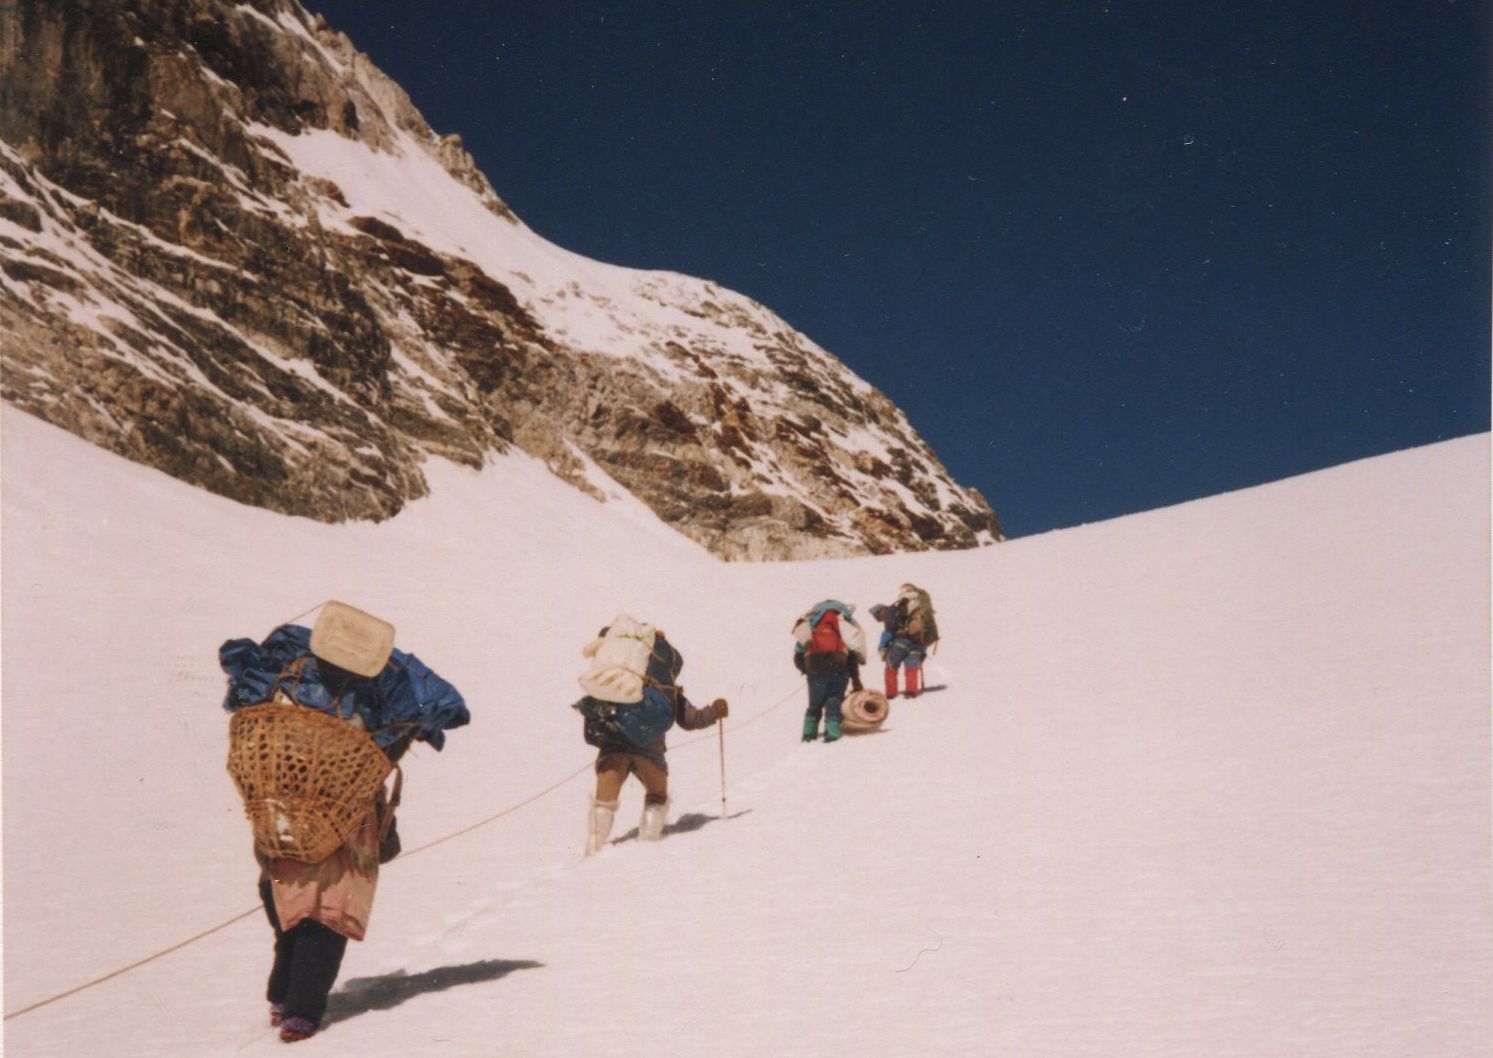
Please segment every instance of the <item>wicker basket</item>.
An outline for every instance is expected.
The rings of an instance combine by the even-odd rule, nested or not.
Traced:
[[[367,734],[352,723],[309,707],[274,702],[241,708],[231,718],[227,770],[237,786],[253,830],[256,847],[266,856],[315,863],[328,857],[351,836],[369,810],[393,765]]]

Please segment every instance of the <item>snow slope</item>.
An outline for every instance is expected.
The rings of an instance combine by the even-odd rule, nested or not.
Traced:
[[[115,457],[9,408],[3,412],[4,1038],[7,1055],[192,1056],[282,1053],[263,1016],[270,932],[256,908],[248,834],[226,774],[218,642],[260,634],[335,595],[393,619],[401,643],[464,689],[475,717],[439,754],[417,750],[406,763],[405,856],[385,869],[367,942],[350,946],[326,1033],[302,1045],[309,1055],[1385,1055],[1485,1055],[1493,1045],[1488,633],[1488,438],[1463,439],[1169,509],[969,552],[803,563],[724,565],[651,518],[588,500],[521,455],[477,472],[431,463],[432,495],[385,524],[328,526],[232,504]],[[579,856],[591,756],[571,710],[581,643],[620,609],[663,626],[686,655],[683,684],[695,700],[727,696],[725,813],[716,732],[671,734],[672,834],[656,847],[632,841],[641,792],[627,788],[613,846],[591,861]],[[939,691],[894,707],[884,731],[829,746],[796,742],[804,689],[789,663],[791,618],[824,595],[870,605],[910,578],[932,590],[947,637],[931,669]],[[202,939],[63,999],[16,1013],[222,924]]]

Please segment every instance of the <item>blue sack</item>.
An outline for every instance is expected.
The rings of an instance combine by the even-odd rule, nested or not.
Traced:
[[[674,723],[674,710],[667,696],[662,692],[652,687],[645,687],[642,699],[637,702],[618,705],[615,718],[617,728],[628,740],[640,748],[646,747],[664,736]]]
[[[607,752],[622,752],[618,739],[638,749],[644,749],[661,739],[674,723],[674,711],[670,696],[667,692],[653,687],[645,687],[642,699],[631,703],[613,703],[586,696],[571,705],[585,717],[584,733],[585,741]]]
[[[262,644],[249,639],[230,640],[220,647],[219,661],[229,680],[223,707],[230,712],[271,699],[278,689],[303,705],[342,717],[358,716],[376,743],[385,750],[413,731],[414,737],[440,751],[444,745],[445,731],[469,723],[470,713],[461,694],[415,656],[394,648],[384,669],[374,679],[355,679],[344,673],[332,677],[330,668],[309,652],[310,629],[297,625],[285,625],[276,629]]]

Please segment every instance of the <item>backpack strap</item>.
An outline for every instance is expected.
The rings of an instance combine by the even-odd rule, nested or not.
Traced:
[[[402,795],[402,768],[396,763],[393,767],[394,783],[381,815],[378,837],[380,844],[385,840],[395,818],[395,811],[400,804]]]
[[[301,655],[293,660],[281,670],[271,688],[268,701],[284,704],[300,704],[295,696],[301,682],[303,669],[309,655]],[[289,690],[284,687],[284,683],[288,677],[293,678],[293,682]]]

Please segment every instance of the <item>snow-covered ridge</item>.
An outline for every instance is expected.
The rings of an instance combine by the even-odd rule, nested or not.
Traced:
[[[0,302],[6,399],[120,453],[237,500],[322,519],[387,517],[428,488],[422,464],[432,453],[476,466],[515,444],[585,491],[596,467],[664,519],[724,558],[760,558],[973,547],[1000,539],[999,524],[981,496],[956,484],[892,402],[767,308],[705,280],[594,262],[549,243],[514,218],[455,139],[434,134],[401,91],[342,36],[289,0],[195,0],[185,11],[151,1],[126,12],[21,5],[0,16],[22,49],[3,74],[16,105],[0,116]]]

